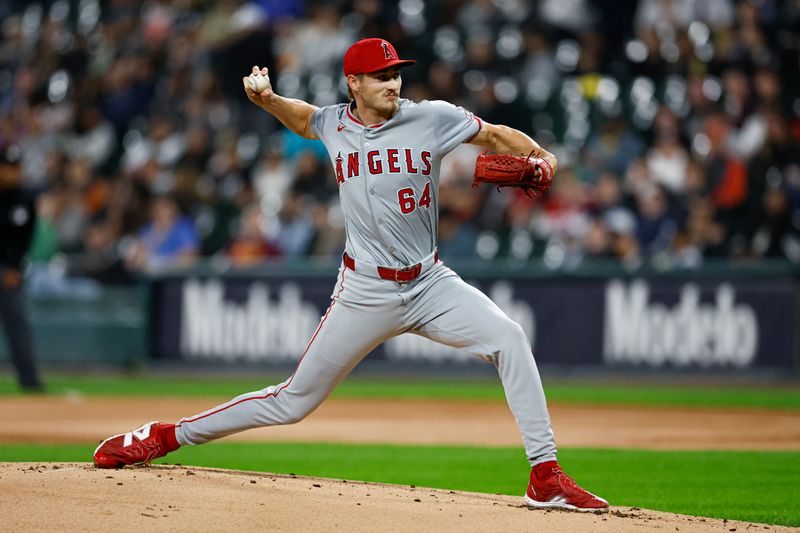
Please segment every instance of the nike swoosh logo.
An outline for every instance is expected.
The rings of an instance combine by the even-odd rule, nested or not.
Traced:
[[[342,124],[339,124],[337,128],[338,132],[344,131],[342,130],[346,127]]]

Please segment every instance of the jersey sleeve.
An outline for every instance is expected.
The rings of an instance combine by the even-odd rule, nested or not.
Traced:
[[[468,110],[443,101],[430,101],[431,113],[435,122],[435,132],[442,156],[448,153],[460,144],[469,141],[480,131],[481,121]]]
[[[327,106],[319,108],[312,113],[310,126],[313,133],[315,133],[319,139],[323,139],[325,135],[325,129],[331,122],[335,122],[336,106]]]

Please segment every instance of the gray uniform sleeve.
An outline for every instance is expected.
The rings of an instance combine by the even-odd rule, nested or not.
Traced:
[[[447,154],[460,144],[468,141],[480,131],[481,125],[480,120],[467,110],[444,101],[429,101],[430,107],[434,122],[435,134],[440,147],[442,157]]]
[[[335,116],[336,106],[324,106],[326,107],[319,108],[312,113],[311,122],[310,126],[313,133],[315,133],[319,139],[323,139],[326,123],[329,123],[331,117]]]

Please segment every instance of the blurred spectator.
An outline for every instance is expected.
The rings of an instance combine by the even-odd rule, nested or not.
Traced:
[[[525,59],[522,74],[522,82],[533,92],[533,98],[542,104],[546,103],[549,96],[556,88],[562,77],[556,61],[552,43],[541,28],[529,28],[525,33]]]
[[[735,38],[731,39],[726,56],[731,62],[761,66],[767,66],[774,61],[773,53],[769,45],[767,37],[760,25],[757,2],[741,1],[737,3],[738,25]]]
[[[37,197],[37,217],[31,247],[28,254],[28,279],[26,285],[26,293],[35,298],[46,298],[56,296],[69,296],[75,298],[94,298],[100,294],[101,288],[96,280],[85,278],[69,276],[63,257],[59,252],[60,245],[58,232],[56,226],[57,196],[51,192],[44,192]],[[92,255],[92,260],[98,256]]]
[[[714,28],[725,28],[733,25],[734,17],[734,3],[730,0],[640,0],[635,17],[634,25],[638,32],[652,32],[662,35],[668,35],[667,27],[673,31],[686,29],[692,21],[701,21]]]
[[[562,166],[559,170],[560,175],[546,201],[545,208],[545,214],[548,221],[548,234],[563,237],[582,234],[588,226],[588,212],[589,198],[587,188],[577,178],[571,168]]]
[[[653,186],[639,191],[636,197],[638,216],[636,235],[640,249],[647,255],[652,255],[667,248],[673,240],[677,230],[677,224],[670,210],[670,206],[666,195],[660,186]]]
[[[441,256],[447,258],[466,258],[475,257],[475,243],[477,239],[477,232],[472,224],[465,223],[451,210],[447,208],[440,209],[438,236],[438,249]]]
[[[645,147],[641,139],[632,131],[622,117],[612,117],[588,140],[584,155],[587,168],[595,175],[605,171],[610,171],[619,175],[623,175],[633,160],[642,155]]]
[[[80,251],[83,233],[93,211],[97,210],[97,205],[93,197],[93,174],[87,161],[82,159],[68,160],[64,166],[63,182],[53,184],[52,191],[55,196],[55,217],[54,224],[58,232],[60,246],[64,250],[70,252]]]
[[[314,228],[312,214],[308,204],[308,199],[297,191],[292,190],[285,200],[278,215],[273,240],[283,255],[290,257],[302,256],[308,252],[314,235]]]
[[[116,139],[113,126],[105,117],[96,105],[77,110],[77,122],[74,134],[68,143],[67,156],[73,159],[83,159],[95,170],[105,169],[116,147]]]
[[[50,192],[46,192],[39,195],[36,200],[36,208],[37,216],[30,250],[28,252],[28,260],[32,263],[47,263],[57,254],[60,248],[59,237],[55,222],[56,202],[55,196]]]
[[[591,7],[591,2],[587,0],[542,0],[541,15],[543,20],[549,24],[576,33],[581,33],[590,29],[593,22],[593,18],[594,14]]]
[[[767,131],[766,140],[760,152],[751,160],[748,168],[749,182],[749,189],[748,200],[752,199],[758,202],[763,194],[764,188],[768,180],[772,180],[772,186],[778,185],[782,181],[794,209],[800,208],[800,142],[792,136],[789,121],[775,110],[769,110],[764,115]],[[757,211],[761,206],[756,206],[753,211]]]
[[[721,257],[725,255],[726,251],[724,244],[728,236],[725,226],[717,221],[714,205],[707,197],[699,197],[692,200],[690,204],[686,224],[686,233],[687,245],[693,246],[702,251],[703,255],[709,257]]]
[[[187,266],[194,262],[197,256],[199,247],[199,239],[197,232],[192,223],[188,218],[182,215],[176,201],[168,195],[156,197],[152,205],[152,221],[142,229],[127,258],[127,266],[134,271],[149,272],[158,272]]]
[[[593,205],[593,210],[600,214],[604,214],[610,211],[624,206],[624,201],[620,177],[611,172],[603,172],[597,179],[591,192]]]
[[[292,72],[300,75],[314,73],[322,83],[321,77],[329,78],[332,74],[331,67],[342,62],[345,50],[358,38],[340,24],[340,16],[335,5],[319,3],[310,6],[305,19],[285,19],[281,21],[280,35],[275,44],[278,60],[277,65],[281,72]],[[334,80],[330,79],[330,84],[335,84]]]
[[[226,249],[226,255],[230,260],[233,267],[240,268],[252,267],[261,263],[266,259],[280,255],[279,249],[268,241],[264,232],[264,221],[260,206],[256,205],[250,205],[243,212],[238,224],[238,229]]]
[[[800,257],[800,235],[792,223],[790,205],[785,191],[779,186],[769,185],[766,190],[763,197],[763,214],[752,240],[752,250],[757,257],[770,257],[787,258],[797,261]]]
[[[103,76],[101,97],[103,104],[104,114],[120,134],[126,131],[132,120],[145,112],[154,94],[155,86],[155,74],[150,58],[140,53],[128,55],[123,55],[111,64],[109,71]]]
[[[477,157],[482,151],[478,146],[467,144],[461,144],[443,158],[440,168],[440,185],[451,184],[458,186],[466,185],[471,186],[473,181],[473,176]]]
[[[23,187],[34,190],[41,190],[47,186],[48,176],[45,164],[50,153],[60,149],[61,140],[55,128],[48,124],[48,108],[42,104],[33,108],[28,108],[24,113],[23,121],[27,130],[26,134],[21,138],[20,146],[23,152],[22,161]]]
[[[328,175],[329,167],[323,167],[322,163],[312,151],[306,150],[298,154],[295,160],[293,181],[292,188],[295,193],[311,196],[315,196],[319,199],[325,199],[331,193],[329,190]]]
[[[597,217],[592,219],[586,232],[583,238],[583,246],[586,256],[594,259],[613,258],[613,237],[612,233],[602,218]]]
[[[707,169],[707,184],[715,207],[717,211],[717,219],[726,226],[727,238],[734,238],[735,252],[740,254],[744,246],[741,234],[744,230],[742,216],[748,192],[748,182],[747,169],[737,157],[731,154],[728,142],[728,137],[730,133],[730,118],[723,113],[715,113],[708,117],[706,123],[706,132],[711,145],[706,165]]]
[[[660,262],[659,266],[666,268],[673,268],[677,267],[686,269],[695,268],[701,265],[702,261],[702,252],[698,246],[692,241],[689,234],[684,230],[679,229],[671,243],[669,248],[660,253],[656,258]]]
[[[606,215],[604,219],[611,233],[611,248],[613,256],[623,265],[629,268],[634,268],[639,266],[642,260],[639,245],[635,234],[636,226],[636,222],[635,218],[622,211],[616,211]]]
[[[331,201],[328,205],[319,202],[314,206],[312,215],[314,235],[308,252],[310,256],[329,257],[340,257],[344,251],[346,239],[344,217],[338,201]]]
[[[646,158],[647,169],[649,174],[655,182],[673,194],[682,194],[686,188],[685,180],[689,159],[689,155],[681,143],[677,119],[669,109],[662,107],[656,116],[654,123],[654,143],[647,153]]]
[[[280,150],[268,146],[263,152],[261,158],[257,161],[252,173],[252,181],[257,197],[277,211],[283,201],[292,183],[293,177],[292,170],[286,160],[282,158]]]

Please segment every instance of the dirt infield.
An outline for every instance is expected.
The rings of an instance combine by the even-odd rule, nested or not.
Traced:
[[[3,511],[3,531],[332,531],[599,531],[618,532],[659,530],[670,531],[791,531],[787,528],[693,517],[629,508],[614,508],[606,515],[584,515],[554,511],[530,511],[523,507],[521,498],[358,482],[196,468],[157,466],[108,471],[94,469],[88,464],[62,464],[0,463],[0,507]],[[665,449],[703,449],[800,450],[800,412],[749,409],[661,408],[551,404],[550,409],[559,446],[571,446]],[[293,441],[521,446],[519,431],[505,403],[492,401],[354,400],[332,399],[300,424],[247,431],[228,439],[256,441]],[[207,409],[229,398],[129,398],[71,396],[0,397],[0,443],[94,443],[113,433],[125,432],[149,420],[175,420]],[[741,432],[748,427],[760,430]]]
[[[694,517],[629,508],[616,507],[604,515],[529,510],[522,506],[521,498],[392,485],[200,468],[161,466],[131,468],[115,471],[99,470],[81,463],[0,463],[0,506],[3,510],[3,523],[13,531],[78,531],[95,532],[118,531],[370,531],[437,531],[482,532],[488,531],[637,532],[654,530],[704,532],[753,531],[791,532],[791,528]]]
[[[669,449],[770,450],[800,451],[800,412],[750,409],[674,408],[628,406],[599,406],[551,404],[550,409],[558,444],[564,447],[591,447]],[[233,436],[229,440],[334,442],[449,445],[521,446],[521,437],[506,403],[493,401],[413,400],[357,400],[331,399],[300,424],[253,430]],[[128,431],[150,420],[174,421],[209,408],[229,398],[152,398],[64,397],[0,397],[0,443],[77,443],[96,442],[112,434]],[[758,431],[742,431],[742,428],[758,428]]]

